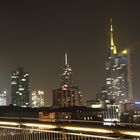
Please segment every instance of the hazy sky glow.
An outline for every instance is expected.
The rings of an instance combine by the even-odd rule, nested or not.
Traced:
[[[93,0],[85,1],[80,0],[70,1],[63,0],[43,1],[38,0],[20,1],[8,1],[1,2],[0,7],[0,80],[0,89],[4,89],[7,88],[10,96],[10,75],[11,71],[16,69],[18,66],[22,66],[30,73],[31,89],[38,89],[46,91],[46,104],[50,104],[52,99],[52,89],[58,88],[60,84],[59,77],[61,70],[61,68],[64,64],[64,53],[68,52],[68,62],[71,66],[73,70],[73,75],[74,83],[80,87],[86,100],[87,99],[94,99],[96,93],[100,92],[101,87],[104,85],[105,79],[105,74],[104,63],[107,56],[107,34],[109,26],[109,18],[113,17],[113,22],[115,38],[115,43],[119,49],[128,47],[133,49],[133,64],[134,86],[134,96],[140,98],[139,92],[140,90],[140,66],[139,62],[140,58],[139,51],[140,53],[140,10],[138,0],[136,0],[129,2],[126,0],[111,1],[107,0],[105,1]]]

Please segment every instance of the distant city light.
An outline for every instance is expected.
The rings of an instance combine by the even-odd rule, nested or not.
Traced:
[[[135,104],[140,104],[140,102],[135,102]]]
[[[126,49],[122,51],[123,54],[127,54],[128,51]]]

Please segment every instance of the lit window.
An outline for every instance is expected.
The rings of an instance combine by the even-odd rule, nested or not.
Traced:
[[[14,81],[12,81],[11,84],[13,85],[18,84]]]
[[[25,89],[23,88],[19,88],[20,91],[23,91]]]

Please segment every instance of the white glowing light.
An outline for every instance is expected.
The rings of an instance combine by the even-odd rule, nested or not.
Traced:
[[[16,126],[20,124],[16,122],[10,122],[0,121],[0,125],[9,125]]]
[[[114,133],[112,132],[114,131],[105,129],[95,128],[89,128],[79,127],[69,126],[65,126],[60,128],[71,130],[82,131],[96,132],[101,133]]]
[[[54,125],[45,124],[41,124],[29,123],[22,123],[22,125],[30,127],[37,127],[42,128],[53,129],[57,127]]]

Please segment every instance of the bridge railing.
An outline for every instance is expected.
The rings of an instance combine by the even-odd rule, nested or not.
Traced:
[[[17,117],[0,117],[0,120],[3,119],[1,120],[6,119],[11,120],[15,120],[19,122],[21,121],[22,123],[22,120],[26,120],[24,121],[29,120],[35,121],[46,122],[67,122],[71,123],[69,122],[86,123],[91,123],[101,125],[106,125],[104,124],[108,125],[107,124],[114,126],[116,125],[117,126],[127,126],[136,127],[140,127],[140,123],[132,123],[118,122],[114,121],[116,122],[110,121],[101,121],[87,120],[80,120],[66,119],[51,119],[37,118],[31,118]]]
[[[120,139],[112,136],[116,136],[121,137],[121,140],[122,140],[122,137],[128,137],[132,139],[136,138],[140,140],[140,124],[130,123],[125,123],[115,122],[111,122],[112,124],[118,126],[116,127],[106,126],[102,125],[106,122],[96,121],[77,120],[57,119],[54,123],[54,119],[51,123],[50,120],[46,119],[41,120],[41,123],[38,118],[34,119],[30,118],[17,118],[13,117],[15,118],[0,118],[0,140],[51,140],[81,140],[108,139]]]
[[[98,135],[94,135],[79,133],[71,133],[59,131],[44,130],[38,129],[26,129],[28,128],[22,129],[24,128],[8,127],[0,126],[0,140],[119,140],[118,138],[103,136]]]

